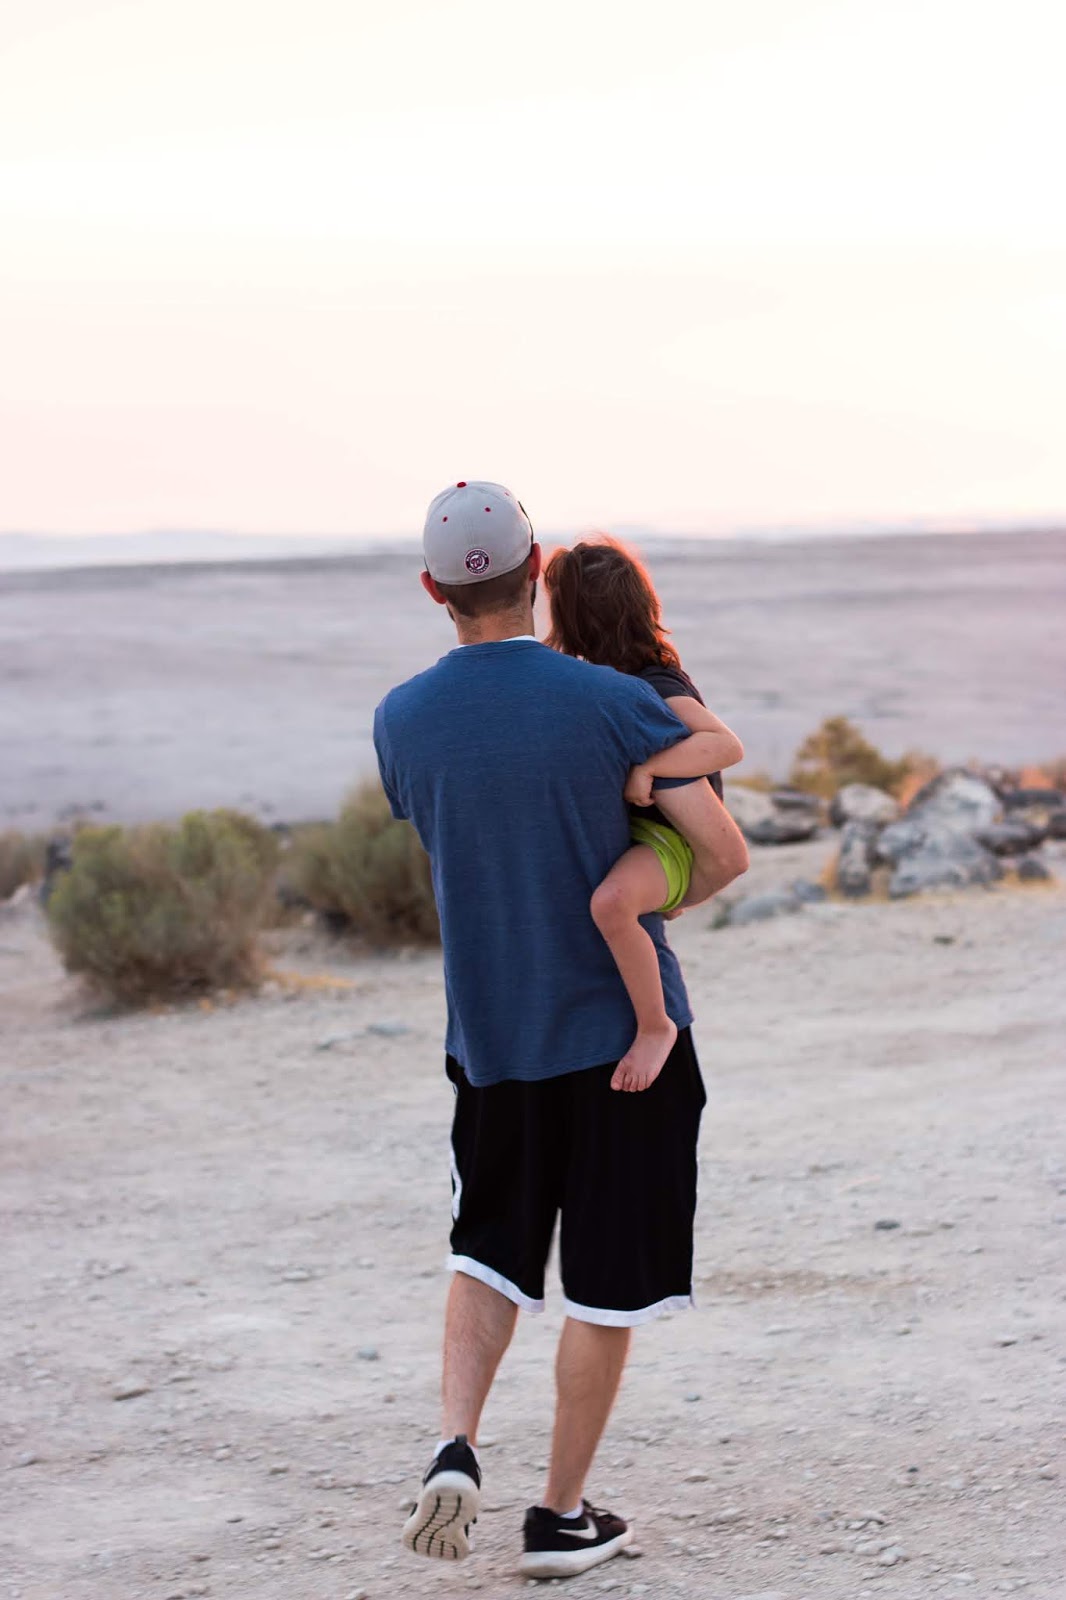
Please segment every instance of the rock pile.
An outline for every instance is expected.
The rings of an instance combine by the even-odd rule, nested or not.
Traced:
[[[1033,881],[1052,876],[1036,852],[1047,837],[1066,837],[1066,796],[1055,790],[1000,792],[984,776],[959,767],[941,773],[922,788],[902,812],[891,797],[872,790],[856,784],[842,790],[833,802],[832,817],[842,825],[841,846],[836,868],[836,887],[848,897],[859,897],[871,893],[877,868],[888,868],[888,894],[894,899],[926,891],[995,883],[1004,873],[1003,859],[1008,857],[1022,879]]]
[[[992,885],[1010,868],[1023,883],[1049,880],[1053,874],[1040,853],[1045,840],[1066,840],[1066,793],[1056,789],[1010,787],[1007,775],[985,774],[955,767],[935,776],[903,807],[893,796],[868,784],[855,783],[843,787],[828,805],[828,822],[840,831],[840,846],[833,869],[832,886],[846,898],[862,898],[885,888],[893,899],[928,891]],[[755,844],[795,843],[814,837],[826,818],[821,800],[792,788],[765,792],[733,787],[726,803],[748,840]],[[788,887],[717,902],[715,926],[742,925],[793,913],[826,895],[820,886],[798,879]]]

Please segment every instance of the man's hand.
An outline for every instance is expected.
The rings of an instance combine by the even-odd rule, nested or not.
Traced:
[[[624,790],[624,799],[630,804],[640,807],[650,806],[652,802],[652,791],[654,776],[646,764],[631,767]]]

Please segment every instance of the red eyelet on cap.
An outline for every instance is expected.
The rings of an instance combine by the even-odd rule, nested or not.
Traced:
[[[462,488],[467,486],[466,481],[459,481],[456,485],[456,487]]]

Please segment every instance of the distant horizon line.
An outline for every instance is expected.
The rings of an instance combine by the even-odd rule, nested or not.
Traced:
[[[409,552],[420,544],[416,533],[377,535],[315,535],[251,534],[161,529],[147,532],[104,535],[0,533],[0,574],[10,578],[66,572],[164,567],[186,567],[309,561],[320,562],[395,552]],[[838,524],[756,524],[717,531],[681,532],[630,524],[603,530],[623,539],[654,547],[743,544],[757,545],[819,543],[827,541],[1028,535],[1066,535],[1066,517],[1053,518],[977,519],[938,518]],[[576,531],[550,531],[537,535],[544,545],[570,542]]]

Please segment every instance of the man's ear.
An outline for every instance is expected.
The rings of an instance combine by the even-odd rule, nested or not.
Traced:
[[[428,571],[423,570],[420,575],[422,585],[427,594],[439,605],[444,606],[448,603],[441,593]]]
[[[529,578],[535,582],[541,575],[543,563],[543,555],[542,548],[538,543],[534,543],[531,547],[529,559]]]

